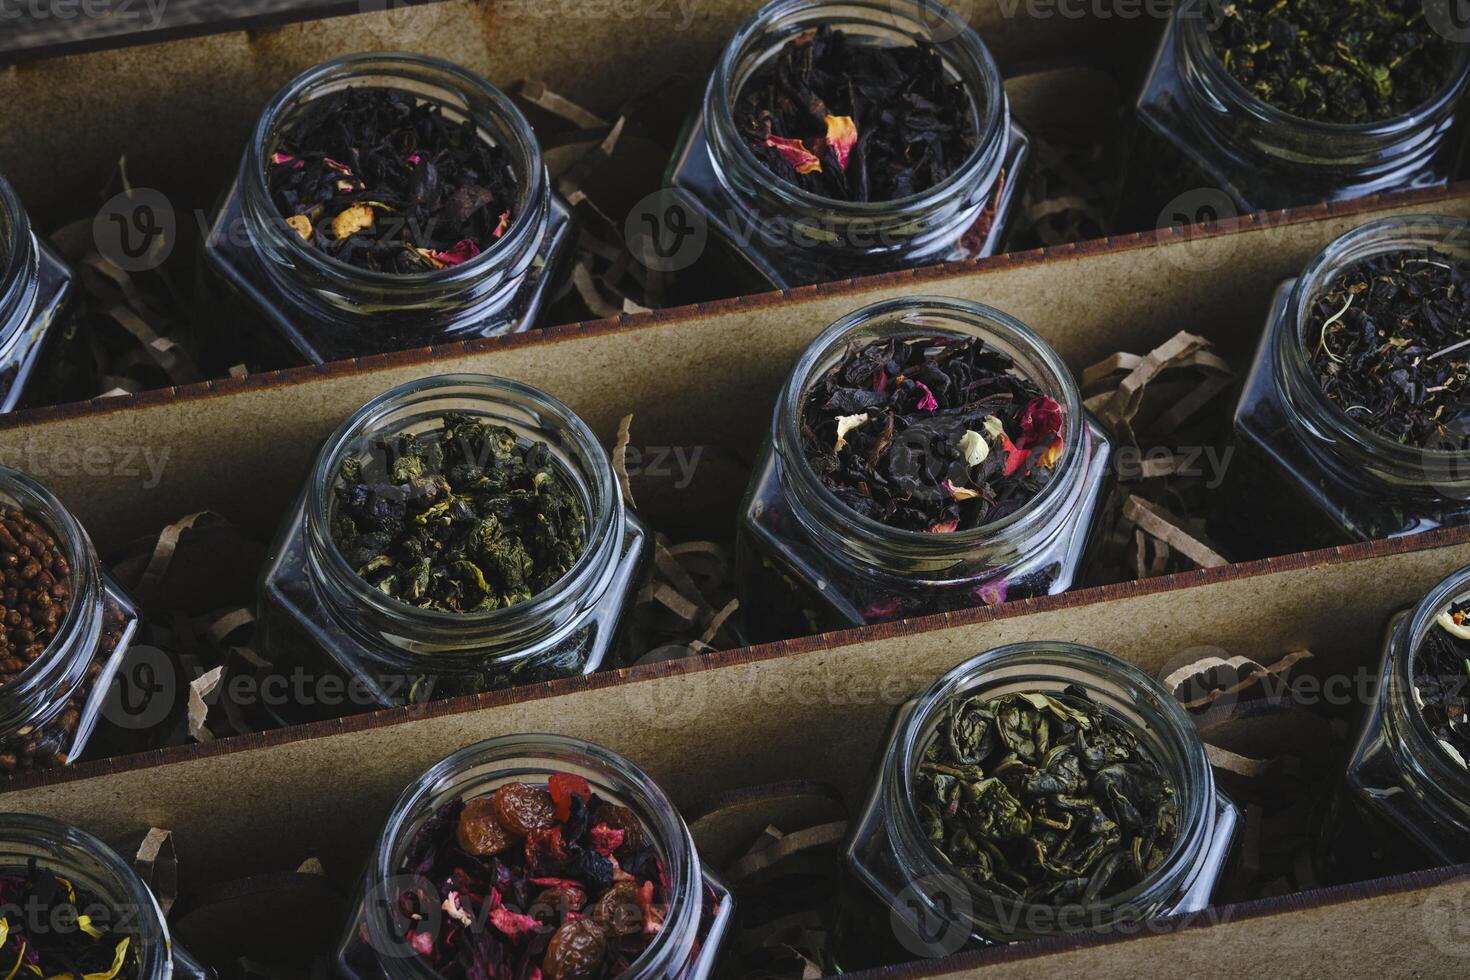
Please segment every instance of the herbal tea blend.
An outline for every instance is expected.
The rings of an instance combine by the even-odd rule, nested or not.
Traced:
[[[1209,38],[1227,71],[1258,98],[1297,117],[1336,124],[1366,124],[1406,114],[1436,96],[1448,81],[1452,61],[1450,43],[1425,20],[1422,0],[1369,0],[1352,4],[1336,0],[1235,0],[1220,7],[1221,22]]]
[[[825,486],[855,512],[894,528],[940,533],[972,529],[999,520],[1030,502],[1048,481],[1063,451],[1064,409],[1029,380],[1016,373],[1013,359],[976,337],[898,337],[850,349],[838,364],[821,376],[806,394],[801,423],[803,451]]]
[[[511,430],[466,413],[446,413],[437,432],[396,434],[376,442],[367,454],[343,462],[335,489],[337,509],[332,522],[332,537],[349,565],[378,590],[413,606],[458,612],[493,610],[523,602],[551,587],[572,567],[585,548],[588,521],[580,498],[545,443],[522,443]]]
[[[1463,768],[1470,759],[1470,683],[1470,621],[1470,602],[1460,600],[1436,616],[1435,624],[1416,650],[1413,665],[1413,681],[1416,701],[1431,732],[1445,752]]]
[[[518,782],[502,785],[493,794],[448,802],[415,833],[401,867],[427,880],[445,914],[426,917],[438,929],[410,932],[405,938],[442,978],[471,980],[488,976],[574,980],[621,976],[661,931],[666,910],[664,868],[638,817],[630,810],[601,799],[581,776],[556,772],[544,786]],[[422,888],[401,891],[397,906],[409,916],[426,901]]]
[[[744,86],[734,111],[737,125],[752,150],[773,173],[809,192],[842,201],[887,201],[912,196],[940,183],[963,164],[976,149],[975,107],[963,84],[947,75],[942,57],[927,41],[907,46],[876,46],[850,41],[846,34],[825,24],[788,41],[777,58]]]
[[[411,94],[394,89],[356,86],[314,99],[286,125],[268,159],[268,190],[282,217],[304,242],[336,259],[371,271],[401,274],[426,273],[467,262],[495,244],[513,221],[517,189],[508,151],[483,139],[472,120],[448,120],[437,104],[417,101]]]
[[[1343,271],[1312,299],[1306,334],[1310,363],[1325,396],[1357,424],[1393,441],[1422,448],[1465,450],[1470,443],[1470,263],[1432,249],[1396,251],[1375,255]]]
[[[1099,901],[1138,885],[1165,859],[1176,838],[1179,807],[1172,780],[1140,742],[1137,733],[1092,701],[1082,689],[1071,685],[1061,694],[1013,693],[991,698],[970,695],[951,703],[916,775],[923,824],[929,841],[962,873],[993,892],[1021,901],[1059,906]]]
[[[97,895],[57,873],[45,869],[33,859],[27,867],[0,872],[0,962],[11,975],[48,978],[83,977],[87,980],[136,980],[139,976],[138,952],[132,937],[118,933],[117,927],[128,922],[131,912],[113,909]]]

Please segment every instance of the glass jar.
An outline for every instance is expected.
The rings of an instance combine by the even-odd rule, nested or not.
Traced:
[[[1470,46],[1452,44],[1452,72],[1437,96],[1408,114],[1366,124],[1333,124],[1297,117],[1258,98],[1231,75],[1212,45],[1211,34],[1218,26],[1218,5],[1196,1],[1176,4],[1135,107],[1139,129],[1119,230],[1162,227],[1176,220],[1168,212],[1182,200],[1178,195],[1213,189],[1223,192],[1239,213],[1276,209],[1446,183],[1455,177],[1464,142],[1465,118],[1461,100],[1470,81]],[[1228,203],[1204,194],[1184,200],[1185,221],[1192,223],[1209,215],[1194,213],[1209,206],[1217,212]],[[1427,0],[1427,8],[1444,5],[1447,0]]]
[[[875,937],[885,941],[887,957],[946,956],[968,945],[1001,943],[1081,930],[1113,929],[1159,916],[1197,911],[1206,907],[1229,854],[1240,813],[1216,787],[1205,750],[1188,715],[1160,683],[1140,669],[1099,650],[1062,642],[1027,642],[996,648],[963,662],[896,711],[872,787],[845,848],[844,861],[872,913],[866,933],[856,932],[841,947],[849,958],[872,957]],[[957,697],[995,697],[1019,691],[1057,695],[1070,687],[1081,688],[1096,704],[1133,729],[1173,781],[1179,806],[1177,838],[1161,864],[1134,888],[1088,906],[1054,906],[1020,902],[989,892],[956,870],[926,839],[916,803],[914,773],[950,702]]]
[[[288,663],[314,685],[323,674],[346,675],[348,687],[310,693],[327,716],[595,672],[608,652],[643,568],[651,533],[623,503],[607,456],[586,424],[560,401],[534,388],[509,380],[477,375],[448,375],[412,381],[377,396],[348,418],[323,447],[268,556],[261,587],[260,614],[263,642],[278,667]],[[378,591],[349,566],[331,537],[335,482],[344,459],[362,456],[377,441],[392,435],[433,429],[447,412],[466,413],[512,430],[522,442],[543,442],[581,502],[588,521],[585,548],[571,569],[551,587],[525,601],[490,611],[455,612],[415,607]]]
[[[37,363],[59,329],[75,294],[72,271],[60,254],[35,234],[23,205],[12,186],[0,176],[0,354],[0,412],[13,411],[22,400],[33,400],[26,386],[35,379]]]
[[[61,502],[44,487],[18,471],[0,467],[0,507],[16,509],[51,533],[69,565],[70,579],[67,585],[70,604],[47,648],[7,683],[0,685],[0,774],[69,764],[83,754],[102,714],[108,690],[138,626],[138,610],[126,593],[101,568],[89,536]]]
[[[938,297],[913,297],[878,302],[839,319],[815,339],[795,365],[778,399],[769,437],[759,453],[741,510],[737,541],[737,571],[745,629],[757,642],[1066,591],[1078,577],[1110,480],[1111,442],[1100,426],[1084,412],[1078,388],[1060,357],[1034,332],[1009,315],[977,303]],[[1006,517],[977,528],[949,533],[916,532],[889,527],[853,511],[823,485],[803,451],[798,424],[808,388],[852,348],[896,337],[943,336],[975,337],[1012,358],[1018,371],[1063,407],[1065,448],[1049,482],[1031,501]]]
[[[1371,703],[1363,728],[1347,766],[1345,784],[1355,803],[1380,824],[1386,824],[1412,847],[1398,850],[1394,870],[1403,871],[1470,861],[1470,772],[1449,758],[1424,721],[1413,681],[1415,656],[1426,635],[1436,627],[1436,617],[1454,603],[1470,598],[1470,568],[1463,568],[1443,580],[1410,611],[1399,613],[1389,624],[1376,697]],[[1406,854],[1423,859],[1404,864]]]
[[[134,870],[103,842],[79,829],[44,816],[18,813],[0,813],[0,873],[11,871],[23,872],[32,862],[69,880],[77,887],[94,893],[103,907],[90,911],[96,921],[106,923],[134,940],[129,947],[137,951],[139,980],[208,980],[215,975],[171,941],[168,926],[152,893]],[[53,929],[66,927],[57,918],[49,918],[38,927]],[[27,908],[9,910],[24,917]]]
[[[212,267],[275,329],[285,346],[265,341],[253,348],[258,319],[226,324],[238,334],[239,352],[256,359],[290,358],[314,363],[526,330],[532,325],[573,236],[570,207],[554,192],[533,130],[509,97],[473,73],[437,58],[403,53],[366,53],[326,62],[302,73],[275,95],[261,114],[237,176],[217,212],[204,245]],[[268,154],[281,132],[313,100],[353,86],[392,88],[439,106],[447,119],[472,119],[487,139],[508,149],[519,195],[509,227],[493,245],[469,261],[429,272],[404,275],[361,269],[308,246],[277,211],[267,187]],[[234,303],[220,303],[224,316]]]
[[[1234,417],[1235,456],[1218,499],[1224,503],[1211,518],[1211,533],[1236,560],[1409,534],[1470,520],[1470,453],[1447,448],[1409,446],[1386,438],[1362,426],[1324,396],[1306,352],[1319,341],[1308,329],[1311,300],[1346,269],[1371,256],[1397,251],[1434,249],[1461,259],[1470,258],[1470,222],[1428,215],[1373,220],[1338,238],[1315,257],[1297,279],[1287,281],[1277,291]]]
[[[935,0],[774,0],[760,9],[729,41],[710,79],[700,115],[689,125],[673,156],[667,180],[676,201],[694,211],[729,253],[732,263],[757,288],[786,287],[985,256],[998,252],[1022,196],[1029,157],[1029,139],[1011,119],[1001,76],[987,48],[969,24]],[[822,24],[844,31],[853,42],[875,46],[929,43],[939,52],[952,78],[963,83],[972,97],[977,145],[969,160],[942,182],[916,195],[884,202],[846,202],[813,194],[772,174],[746,144],[737,127],[733,108],[747,81],[793,38]]]
[[[716,876],[702,866],[689,830],[663,791],[644,773],[622,756],[587,741],[557,735],[527,734],[495,738],[463,748],[429,769],[399,797],[379,838],[338,952],[338,970],[353,980],[411,980],[436,976],[407,944],[406,933],[411,924],[398,909],[394,896],[403,888],[415,887],[435,895],[434,883],[403,869],[404,855],[415,833],[443,806],[457,798],[485,796],[509,781],[539,783],[558,773],[582,776],[601,799],[631,809],[656,848],[665,877],[666,906],[660,933],[619,980],[672,977],[702,980],[712,975],[733,916],[734,899]],[[437,902],[425,901],[423,907],[436,910]],[[490,928],[484,922],[468,928]]]

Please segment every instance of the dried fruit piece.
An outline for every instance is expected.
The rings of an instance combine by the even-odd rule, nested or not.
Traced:
[[[542,965],[543,980],[583,980],[597,975],[602,968],[607,946],[607,935],[595,921],[586,917],[568,921],[558,928],[549,942]]]
[[[611,828],[620,829],[625,832],[624,841],[619,849],[620,853],[628,854],[642,849],[644,842],[641,822],[631,809],[616,804],[602,803],[592,816],[592,826],[604,824]]]
[[[313,228],[311,220],[306,214],[297,214],[286,219],[287,225],[293,229],[304,241],[310,241],[313,233]]]
[[[494,803],[491,797],[479,797],[467,802],[459,817],[456,834],[459,845],[466,853],[483,857],[501,853],[512,845],[513,839],[498,820]]]
[[[557,773],[548,778],[548,790],[554,802],[557,820],[563,822],[571,818],[572,797],[579,797],[585,802],[589,802],[593,794],[590,785],[584,777],[566,773]]]
[[[593,907],[591,914],[593,919],[607,933],[614,936],[628,936],[640,932],[644,924],[644,910],[640,898],[640,887],[632,881],[622,881],[607,890]]]
[[[339,240],[346,238],[360,231],[373,227],[375,220],[374,210],[366,204],[356,204],[339,213],[332,221],[332,229],[334,237]]]
[[[517,837],[526,837],[531,831],[552,827],[556,822],[556,811],[551,795],[547,790],[524,783],[509,783],[500,787],[493,796],[495,811],[501,826]]]

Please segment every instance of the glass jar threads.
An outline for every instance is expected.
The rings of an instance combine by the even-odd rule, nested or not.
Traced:
[[[535,955],[547,980],[588,976],[636,978],[686,977],[701,980],[711,976],[734,911],[730,892],[702,865],[687,827],[660,787],[628,760],[591,742],[555,735],[514,735],[474,744],[442,760],[406,789],[387,818],[338,953],[338,969],[354,980],[396,980],[437,975],[431,966],[470,946],[504,956]]]
[[[40,815],[0,812],[0,937],[0,952],[9,963],[12,955],[43,976],[124,976],[147,980],[168,980],[172,977],[203,980],[213,975],[171,941],[168,926],[154,896],[132,868],[102,841],[79,829]]]
[[[1438,26],[1452,23],[1443,0],[1383,6],[1376,13],[1402,12],[1397,54],[1383,54],[1389,65],[1420,54],[1415,42],[1440,48],[1439,85],[1414,106],[1359,106],[1349,96],[1353,84],[1343,85],[1320,106],[1305,98],[1288,110],[1284,95],[1262,80],[1247,88],[1226,63],[1241,50],[1254,50],[1253,61],[1271,54],[1266,38],[1249,39],[1238,22],[1245,11],[1204,3],[1176,4],[1136,106],[1141,131],[1130,172],[1126,227],[1161,227],[1176,219],[1166,211],[1180,208],[1186,221],[1194,222],[1232,206],[1242,213],[1358,197],[1403,188],[1444,183],[1454,178],[1466,134],[1462,95],[1470,81],[1470,49],[1440,36]],[[1255,11],[1252,30],[1281,30],[1310,44],[1343,27],[1315,21],[1371,14],[1353,5],[1323,4],[1305,15],[1279,3],[1267,18],[1263,4],[1241,4]],[[1310,90],[1314,73],[1304,66],[1281,84],[1299,84],[1304,93]],[[1392,93],[1396,80],[1388,67],[1375,82],[1354,82]],[[1377,68],[1360,52],[1342,48],[1363,72]],[[1371,43],[1374,31],[1350,30],[1355,43]],[[1325,68],[1314,75],[1326,88],[1333,80]],[[1208,190],[1224,194],[1219,202]]]
[[[1064,591],[1076,581],[1108,481],[1110,440],[1084,412],[1077,387],[1060,356],[1029,328],[999,310],[962,300],[921,296],[881,302],[848,314],[821,333],[797,361],[779,397],[769,436],[758,457],[740,516],[737,569],[746,629],[755,640],[775,639]]]
[[[1299,277],[1279,287],[1235,415],[1236,459],[1227,479],[1234,487],[1222,500],[1272,500],[1271,509],[1232,507],[1212,516],[1218,537],[1237,559],[1412,533],[1470,520],[1470,421],[1449,410],[1433,419],[1435,398],[1453,398],[1470,357],[1437,334],[1456,329],[1436,312],[1385,313],[1412,289],[1437,308],[1458,303],[1449,267],[1470,260],[1470,222],[1430,215],[1372,221],[1336,239],[1314,258]],[[1372,327],[1376,341],[1368,345],[1362,330]]]
[[[381,394],[348,418],[324,446],[268,557],[259,604],[266,645],[280,663],[347,676],[348,707],[360,710],[535,682],[597,670],[610,647],[644,564],[650,533],[623,504],[606,454],[584,422],[551,395],[514,381],[478,375],[449,375],[413,381]]]
[[[1470,591],[1470,569],[1460,569],[1438,584],[1411,610],[1394,617],[1386,635],[1377,691],[1347,767],[1346,786],[1355,803],[1380,823],[1392,828],[1411,846],[1387,849],[1396,862],[1421,857],[1417,867],[1394,867],[1393,872],[1461,862],[1470,857],[1470,780],[1462,738],[1466,655],[1470,653],[1470,631],[1463,624]]]
[[[844,856],[849,870],[882,919],[869,932],[896,935],[909,957],[950,954],[969,944],[1004,942],[1079,930],[1115,927],[1206,906],[1232,843],[1237,811],[1216,788],[1205,750],[1187,714],[1157,681],[1136,667],[1095,649],[1059,642],[1032,642],[997,648],[962,663],[897,712],[866,805],[857,820]],[[945,834],[945,820],[969,820],[970,834]]]
[[[676,150],[668,177],[675,196],[733,253],[734,265],[749,267],[766,286],[786,287],[988,255],[999,250],[1026,179],[1029,139],[1011,119],[998,68],[978,35],[960,18],[935,0],[860,0],[848,3],[777,0],[762,7],[729,41],[711,77],[701,112]],[[967,153],[950,152],[943,161],[943,177],[931,184],[919,164],[934,162],[925,151],[911,153],[911,161],[885,160],[878,151],[892,136],[882,131],[878,117],[903,113],[881,102],[848,106],[839,92],[829,93],[832,105],[808,103],[798,124],[812,136],[790,132],[753,143],[752,120],[772,112],[751,98],[754,90],[810,84],[810,78],[778,84],[766,76],[792,70],[781,59],[791,44],[808,53],[818,45],[839,71],[862,74],[852,84],[873,93],[893,84],[896,73],[933,73],[934,99],[949,102],[957,117],[950,129],[963,132]],[[916,61],[901,66],[891,59],[879,68],[844,53],[892,58],[893,51],[916,51]],[[781,172],[762,159],[773,147],[793,169]],[[826,168],[817,191],[792,180],[816,176]],[[917,131],[936,122],[916,117],[902,123]]]
[[[53,340],[74,294],[71,270],[63,258],[48,244],[35,234],[23,205],[13,187],[0,176],[0,344],[0,411],[9,412],[28,396],[27,385],[33,380],[38,362]]]
[[[280,335],[274,356],[314,363],[524,330],[532,325],[571,237],[571,209],[553,192],[531,125],[506,95],[478,76],[440,59],[402,53],[367,53],[329,61],[308,70],[286,85],[263,110],[238,174],[215,219],[205,247],[212,265]]]
[[[47,489],[23,474],[0,466],[0,567],[6,628],[0,635],[0,773],[67,765],[83,754],[100,718],[108,689],[136,630],[139,615],[131,599],[102,571],[87,532]]]

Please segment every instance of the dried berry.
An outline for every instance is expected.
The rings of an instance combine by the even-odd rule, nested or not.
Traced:
[[[643,907],[640,901],[640,888],[635,882],[623,881],[615,884],[603,894],[593,908],[591,916],[609,935],[626,936],[642,931],[644,916]]]
[[[481,797],[467,802],[459,817],[456,833],[460,847],[467,853],[477,856],[488,856],[500,853],[510,847],[513,841],[509,833],[498,821],[493,800],[488,797]]]
[[[548,791],[525,783],[509,783],[499,788],[493,796],[495,812],[502,827],[517,837],[526,837],[531,831],[551,828],[556,822],[556,808]]]
[[[602,967],[607,947],[607,936],[598,924],[587,918],[579,918],[563,923],[551,937],[541,969],[546,980],[583,980],[597,975]]]

